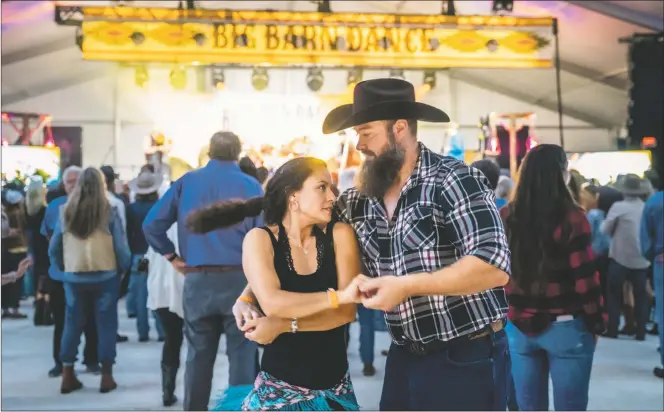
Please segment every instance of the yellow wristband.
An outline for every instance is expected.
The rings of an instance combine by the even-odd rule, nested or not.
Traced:
[[[335,309],[339,307],[339,301],[337,291],[331,288],[327,290],[328,294],[328,298],[332,309]]]
[[[255,303],[254,299],[248,296],[241,295],[237,300],[239,301],[243,301],[250,304],[254,304]]]

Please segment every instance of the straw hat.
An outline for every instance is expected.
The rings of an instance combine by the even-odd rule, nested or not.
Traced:
[[[138,175],[138,177],[129,182],[128,186],[135,194],[144,195],[153,193],[157,192],[160,188],[163,182],[163,178],[160,174],[147,172],[143,172]]]

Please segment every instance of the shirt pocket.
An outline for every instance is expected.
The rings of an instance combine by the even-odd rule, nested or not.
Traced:
[[[433,208],[424,207],[414,207],[406,213],[401,232],[402,234],[402,243],[405,250],[414,250],[429,249],[435,246],[437,240]]]
[[[363,220],[355,224],[355,230],[362,253],[365,259],[365,264],[369,264],[375,262],[377,262],[380,254],[380,250],[377,235],[377,228],[375,222],[368,220]]]

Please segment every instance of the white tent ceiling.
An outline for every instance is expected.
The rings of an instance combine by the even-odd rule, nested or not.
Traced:
[[[626,46],[618,43],[619,38],[629,36],[636,32],[648,32],[663,31],[664,1],[516,1],[514,14],[528,16],[549,15],[558,17],[560,30],[561,78],[565,114],[600,127],[609,128],[623,125],[627,106],[628,70]],[[2,53],[0,59],[2,66],[2,107],[76,84],[108,74],[109,63],[82,61],[80,51],[74,43],[74,28],[58,26],[54,23],[54,2],[40,1],[2,1]],[[454,69],[450,72],[454,78],[535,105],[553,110],[557,109],[554,69]],[[331,1],[333,11],[423,14],[438,14],[441,10],[441,1],[345,1]],[[290,10],[316,10],[316,5],[309,1],[198,1],[199,6],[207,8],[228,8]],[[456,1],[457,14],[490,14],[492,1]],[[177,1],[134,1],[135,6],[176,7]],[[106,5],[113,2],[97,1],[72,1],[59,3]]]

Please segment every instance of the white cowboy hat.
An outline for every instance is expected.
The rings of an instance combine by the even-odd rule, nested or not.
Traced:
[[[140,195],[144,195],[153,193],[158,192],[163,182],[163,178],[160,174],[147,172],[143,172],[138,175],[138,177],[129,182],[128,186],[134,193]]]

